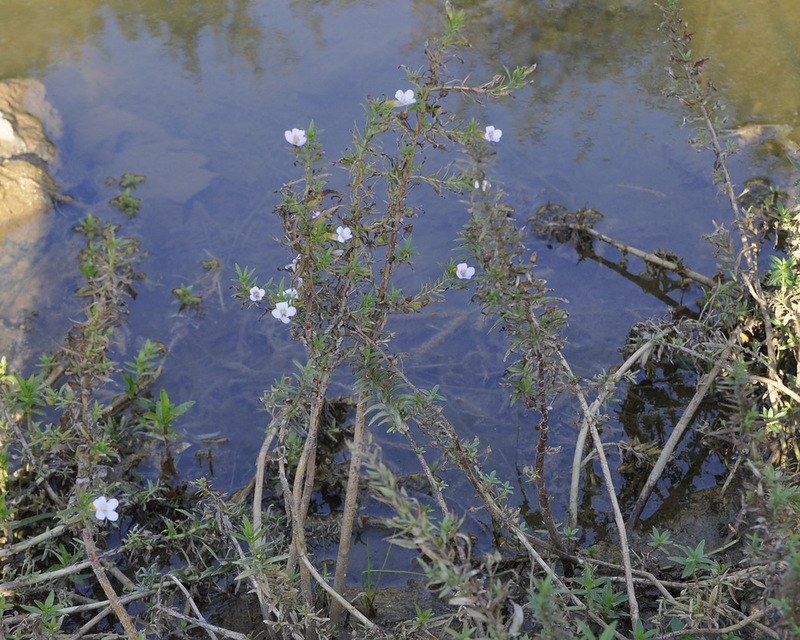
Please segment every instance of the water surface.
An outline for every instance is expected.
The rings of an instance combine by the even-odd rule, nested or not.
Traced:
[[[425,40],[437,31],[440,2],[325,2],[270,0],[138,1],[65,0],[51,7],[19,0],[5,3],[0,32],[0,77],[38,77],[64,122],[53,176],[77,200],[53,213],[46,228],[23,240],[3,244],[34,256],[24,276],[37,295],[5,302],[0,312],[13,319],[39,309],[30,340],[35,349],[47,348],[80,309],[70,294],[80,281],[72,259],[81,244],[70,228],[88,211],[120,222],[123,218],[106,203],[116,193],[105,178],[130,171],[148,176],[140,190],[143,209],[123,230],[139,237],[150,253],[119,358],[128,359],[148,336],[171,345],[162,382],[174,401],[198,400],[178,427],[191,446],[177,462],[184,479],[210,472],[206,463],[195,458],[209,435],[228,439],[215,447],[214,484],[223,491],[234,491],[250,478],[267,419],[259,410],[259,393],[303,355],[282,325],[241,311],[227,288],[237,263],[256,268],[265,280],[290,260],[273,241],[280,228],[271,213],[280,184],[297,176],[282,131],[315,122],[331,157],[349,142],[351,128],[361,122],[364,96],[391,95],[408,84],[399,65],[421,66]],[[537,64],[534,86],[500,102],[478,106],[449,98],[449,110],[502,128],[504,135],[491,169],[491,181],[505,190],[521,221],[547,201],[603,212],[600,231],[649,251],[665,247],[683,256],[690,267],[713,276],[716,262],[702,236],[730,217],[711,180],[712,157],[689,146],[680,105],[662,97],[669,51],[657,29],[662,17],[651,2],[506,1],[465,3],[471,47],[450,71],[482,82],[504,66]],[[535,512],[536,498],[520,480],[522,467],[533,462],[536,416],[511,409],[499,383],[503,370],[504,343],[469,305],[469,292],[458,292],[434,312],[394,321],[398,347],[412,354],[406,369],[422,387],[441,383],[449,416],[465,437],[476,435],[492,446],[488,466],[502,469],[516,488],[515,501]],[[739,181],[760,174],[786,179],[787,165],[779,150],[796,138],[798,68],[788,32],[757,38],[765,24],[788,27],[794,2],[763,2],[784,18],[755,23],[748,2],[686,3],[699,48],[718,60],[709,67],[729,106],[730,129],[754,123],[790,125],[771,150],[747,140],[734,168]],[[590,376],[619,362],[618,349],[633,322],[682,304],[693,306],[698,289],[655,296],[594,260],[580,260],[573,249],[530,238],[539,255],[540,274],[568,304],[570,323],[566,352],[577,374]],[[458,197],[441,199],[430,193],[421,200],[428,214],[418,223],[420,254],[406,287],[436,276],[456,245],[452,239],[467,219]],[[565,505],[576,413],[567,402],[559,410],[550,444],[563,447],[550,463],[552,504]],[[216,287],[204,302],[204,314],[179,313],[170,291],[183,283]],[[688,474],[687,491],[711,483],[719,466],[711,460],[697,467],[679,460],[675,475]],[[384,441],[398,472],[417,471],[403,443]],[[219,281],[202,280],[200,261],[213,257],[223,264]],[[462,509],[471,505],[472,491],[454,476],[454,500]],[[601,493],[586,500],[587,523],[607,509]],[[625,416],[606,425],[608,439],[625,436]],[[668,428],[677,409],[666,409],[659,429]],[[616,250],[598,247],[599,257],[616,260]],[[719,36],[735,31],[736,43]],[[634,276],[644,268],[630,261]]]

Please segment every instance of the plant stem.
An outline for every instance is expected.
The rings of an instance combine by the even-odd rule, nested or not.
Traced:
[[[549,413],[547,402],[545,383],[544,361],[541,354],[538,354],[539,385],[539,411],[541,415],[541,420],[537,428],[539,432],[539,439],[537,445],[535,458],[536,484],[539,504],[547,531],[552,544],[561,551],[566,551],[560,534],[557,528],[552,512],[546,486],[545,471],[545,461],[549,431]],[[571,562],[564,560],[562,555],[562,560],[565,576],[571,578],[574,573],[574,568]]]
[[[358,490],[363,456],[368,392],[362,391],[359,396],[356,413],[349,471],[342,518],[333,589],[342,596],[345,590],[353,527],[357,504]],[[338,625],[343,610],[339,600],[335,599],[332,604],[331,611],[331,621],[333,625]]]
[[[313,491],[316,466],[315,462],[321,413],[327,392],[330,378],[330,373],[326,371],[320,374],[313,392],[314,396],[309,417],[308,431],[300,458],[295,473],[292,494],[294,508],[293,515],[293,542],[288,563],[290,569],[294,564],[298,556],[307,555],[304,528],[310,502]],[[310,589],[310,577],[305,567],[300,567],[303,574],[304,595],[306,603],[310,605],[313,599]]]
[[[600,436],[595,423],[594,417],[596,409],[600,405],[596,399],[593,405],[594,411],[589,407],[584,394],[579,387],[576,392],[584,414],[584,424],[588,425],[604,478],[620,540],[620,546],[628,596],[631,625],[634,629],[639,619],[639,609],[634,589],[630,554],[624,520],[619,506],[613,481]],[[634,363],[651,345],[646,342],[626,363]],[[557,355],[566,372],[573,377],[570,366],[559,350]],[[622,373],[618,371],[617,375],[621,377]]]
[[[301,555],[300,558],[303,564],[318,583],[339,605],[343,607],[363,625],[370,629],[376,628],[376,625],[366,617],[345,599],[336,592],[325,580],[319,573],[310,561],[306,555]]]
[[[580,431],[577,438],[573,459],[571,475],[570,495],[568,515],[568,526],[574,530],[577,526],[578,503],[580,480],[580,473],[585,445],[589,430],[589,425],[595,418],[598,410],[605,400],[613,391],[616,385],[629,370],[640,360],[645,359],[647,354],[654,346],[654,341],[650,340],[638,348],[635,353],[626,360],[613,375],[590,407],[587,402],[582,390],[578,389],[577,393],[581,402],[583,413],[583,419]],[[571,370],[566,360],[562,357],[561,362],[571,376]]]
[[[105,570],[100,562],[96,548],[89,527],[85,527],[82,533],[82,537],[86,551],[94,572],[114,611],[121,623],[125,632],[130,640],[140,640],[140,635],[127,611],[121,603],[118,597],[106,575]]]

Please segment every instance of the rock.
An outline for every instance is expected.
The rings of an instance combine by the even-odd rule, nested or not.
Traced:
[[[8,80],[0,83],[0,160],[20,155],[30,154],[39,158],[46,163],[55,160],[55,147],[44,131],[44,121],[56,136],[60,135],[60,120],[52,106],[47,103],[43,84],[34,80]]]
[[[53,194],[57,192],[53,180],[45,170],[24,159],[14,158],[0,164],[0,234],[4,236],[9,227],[22,221],[48,212],[53,206]]]
[[[60,132],[60,121],[55,111],[45,98],[45,90],[43,84],[34,80],[8,80],[0,83],[0,242],[8,229],[24,220],[46,213],[52,206],[53,197],[58,193],[54,184],[45,167],[55,160],[55,147],[44,130],[43,120],[47,122],[56,135]]]
[[[25,319],[31,317],[53,268],[45,276],[39,264],[41,239],[45,236],[50,218],[43,215],[52,209],[54,199],[62,199],[47,169],[56,161],[55,147],[45,131],[45,125],[55,137],[60,135],[61,122],[53,107],[46,101],[44,84],[34,80],[7,80],[0,83],[0,355],[7,356],[11,369],[19,368],[30,357],[29,338],[25,330],[31,323]]]

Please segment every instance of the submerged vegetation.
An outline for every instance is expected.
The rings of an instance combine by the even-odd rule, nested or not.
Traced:
[[[405,69],[409,84],[390,98],[369,99],[364,122],[338,160],[327,159],[315,123],[284,132],[300,176],[281,189],[280,218],[287,263],[278,282],[238,264],[232,293],[255,319],[281,323],[307,356],[265,390],[260,400],[269,417],[252,482],[232,496],[223,496],[204,478],[185,485],[175,482],[176,429],[191,417],[192,400],[179,401],[157,385],[167,348],[149,339],[131,362],[114,362],[114,340],[128,313],[138,279],[139,243],[90,213],[75,230],[86,238],[79,258],[86,318],[73,324],[56,353],[43,356],[37,374],[0,370],[0,637],[307,638],[336,637],[403,638],[782,638],[800,635],[800,471],[798,365],[800,205],[775,188],[737,196],[720,130],[725,118],[675,2],[668,2],[662,27],[672,46],[668,94],[682,102],[702,144],[714,151],[713,178],[730,204],[731,218],[708,239],[719,260],[718,274],[699,274],[667,250],[650,253],[624,245],[595,230],[602,216],[589,209],[571,212],[550,202],[524,222],[492,180],[492,156],[502,152],[503,132],[490,122],[460,121],[447,111],[449,101],[500,99],[532,82],[534,67],[515,68],[476,86],[449,75],[461,46],[464,13],[447,6],[442,37],[428,45],[425,69]],[[487,443],[462,436],[436,386],[424,389],[407,373],[405,356],[393,347],[392,316],[426,310],[462,288],[506,341],[505,385],[511,401],[526,409],[537,453],[524,472],[538,499],[537,530],[509,500],[514,488],[502,470],[485,467]],[[665,288],[703,287],[702,304],[632,326],[620,362],[589,380],[577,377],[562,352],[568,334],[566,305],[538,274],[531,234],[574,244],[581,255],[593,255],[595,241],[620,248],[622,270],[629,256],[640,257]],[[666,495],[664,474],[679,442],[693,431],[728,461],[728,474],[712,500],[734,506],[721,541],[685,540],[664,527],[641,531],[640,518],[656,486]],[[347,575],[352,538],[367,520],[395,544],[415,552],[425,588],[437,597],[427,608],[419,586],[415,610],[387,628],[380,620],[380,580],[386,568],[368,570],[357,595],[348,588]],[[661,375],[681,379],[693,395],[664,441],[604,442],[602,428],[611,399]],[[412,194],[420,188],[461,198],[470,218],[458,234],[459,252],[438,277],[404,289],[416,254],[413,233],[426,224]],[[567,505],[551,506],[551,443],[555,399],[568,398],[579,414]],[[463,529],[465,513],[453,506],[442,470],[464,477],[493,525],[483,541]],[[423,490],[414,490],[390,471],[370,433],[383,428],[419,460]],[[601,486],[610,511],[609,530],[591,546],[581,532],[581,500]],[[204,297],[185,284],[172,291],[183,310],[199,308],[205,295],[217,291],[218,260],[207,260]],[[625,469],[645,478],[633,496],[620,493],[608,458],[615,447]],[[337,495],[341,509],[334,522],[315,511],[315,496],[324,491]],[[130,193],[142,177],[123,183],[118,205],[131,218],[141,205]],[[317,555],[322,540],[338,549],[334,569]],[[766,269],[760,255],[770,238],[780,239]],[[353,389],[348,398],[334,397],[334,383],[345,379]],[[371,517],[368,506],[377,502],[388,517]],[[158,473],[144,474],[139,466],[156,460]]]

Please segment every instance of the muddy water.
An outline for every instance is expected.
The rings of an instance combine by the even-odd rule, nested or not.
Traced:
[[[31,76],[44,82],[64,125],[54,178],[77,202],[57,209],[48,233],[25,251],[45,258],[42,294],[1,312],[7,315],[40,313],[27,337],[34,350],[48,347],[79,308],[70,293],[78,284],[77,270],[64,269],[79,247],[70,227],[87,212],[123,221],[107,201],[118,193],[105,180],[129,171],[149,176],[138,192],[144,208],[123,230],[140,237],[151,253],[142,268],[147,272],[120,347],[120,359],[128,359],[147,336],[172,346],[162,383],[175,401],[198,400],[179,428],[190,445],[177,462],[183,478],[211,472],[196,453],[210,450],[215,457],[213,480],[222,491],[234,491],[249,479],[265,424],[258,394],[302,355],[282,326],[240,311],[230,299],[228,285],[236,263],[257,268],[266,280],[289,260],[272,242],[279,229],[270,214],[280,184],[296,176],[282,131],[314,120],[332,157],[348,142],[352,125],[360,121],[363,96],[389,94],[406,84],[399,64],[422,65],[424,41],[437,30],[441,2],[374,0],[370,2],[278,0],[129,1],[65,0],[55,5],[14,0],[4,3],[0,32],[0,77]],[[509,100],[482,106],[452,100],[447,106],[456,114],[492,123],[505,132],[492,167],[492,182],[505,189],[521,220],[547,202],[593,207],[605,215],[600,231],[649,251],[665,246],[683,257],[693,269],[712,275],[716,263],[701,235],[729,216],[711,181],[712,158],[689,147],[680,106],[662,98],[668,52],[657,30],[661,17],[650,1],[502,1],[457,3],[468,11],[467,35],[474,46],[450,70],[482,82],[503,66],[537,63],[534,86]],[[732,132],[746,125],[789,125],[737,137],[736,180],[764,174],[788,182],[786,162],[778,151],[796,140],[796,107],[800,69],[786,32],[799,12],[789,0],[754,2],[687,2],[698,49],[715,57],[710,69],[728,108]],[[492,446],[489,466],[500,469],[515,488],[514,498],[535,525],[536,499],[521,478],[536,445],[535,416],[512,409],[499,385],[506,345],[469,306],[469,292],[458,292],[439,310],[394,322],[398,347],[412,355],[405,369],[421,386],[441,384],[449,416],[467,438],[477,435]],[[683,304],[693,306],[698,290],[648,291],[634,260],[624,277],[600,262],[618,258],[615,250],[599,249],[599,260],[580,260],[572,248],[530,239],[539,252],[539,273],[569,303],[568,355],[577,373],[588,376],[620,362],[617,350],[632,322]],[[429,211],[419,224],[420,255],[405,287],[435,276],[454,248],[453,236],[466,221],[458,198],[440,199],[429,194],[420,201]],[[632,406],[653,409],[648,434],[658,436],[668,430],[686,397],[637,389],[638,396],[612,409],[605,436],[623,437],[641,422]],[[554,505],[564,505],[576,416],[573,405],[557,400],[550,485]],[[692,441],[670,473],[687,492],[712,485],[722,466]],[[180,314],[170,291],[182,284],[196,284],[195,293],[208,291],[203,314]],[[588,492],[582,508],[585,527],[603,529],[604,496]],[[417,470],[404,444],[384,437],[386,453],[400,472]],[[457,477],[449,478],[456,508],[470,507],[473,492]],[[204,280],[200,261],[213,257],[223,264],[218,280]],[[484,533],[486,523],[468,522],[473,532]],[[623,496],[629,480],[619,476]]]

